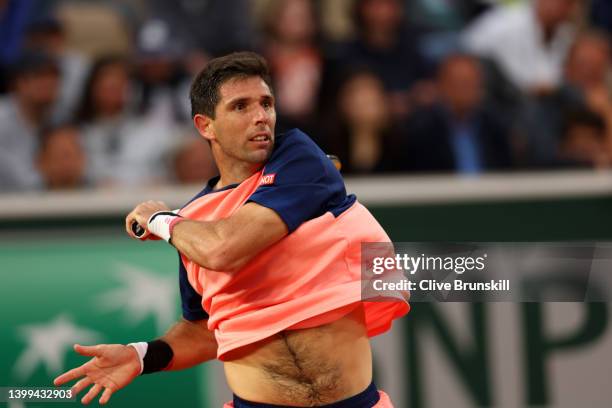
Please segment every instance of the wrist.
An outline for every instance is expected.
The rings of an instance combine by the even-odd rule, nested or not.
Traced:
[[[153,214],[152,214],[147,223],[147,229],[152,233],[165,241],[170,243],[171,235],[175,225],[184,218],[174,212],[170,211],[159,211]]]
[[[140,370],[139,375],[147,374],[161,371],[169,366],[174,356],[173,351],[169,344],[162,340],[158,339],[150,342],[129,343],[128,345],[134,348],[138,356],[140,363]]]
[[[127,344],[127,346],[131,346],[136,351],[139,361],[140,367],[139,374],[140,376],[143,372],[144,366],[144,361],[143,361],[148,349],[148,343],[144,342],[140,342],[136,343],[131,343]]]

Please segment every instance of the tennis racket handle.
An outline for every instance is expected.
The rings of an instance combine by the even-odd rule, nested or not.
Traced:
[[[135,221],[133,221],[131,225],[131,228],[132,232],[137,238],[142,239],[146,238],[148,234],[147,230]]]

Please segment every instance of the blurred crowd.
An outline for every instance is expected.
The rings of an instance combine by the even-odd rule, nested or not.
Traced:
[[[342,158],[344,174],[360,174],[441,172],[467,174],[500,171],[578,168],[608,168],[612,163],[612,104],[611,63],[612,3],[608,0],[231,0],[0,0],[0,192],[92,187],[105,188],[201,182],[216,173],[209,148],[191,126],[188,92],[192,77],[213,57],[237,50],[260,51],[271,63],[278,114],[277,132],[298,127],[309,133],[324,150]]]

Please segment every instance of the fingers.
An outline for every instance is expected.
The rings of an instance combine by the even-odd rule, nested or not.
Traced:
[[[70,370],[62,374],[54,379],[54,386],[60,386],[68,382],[86,375],[87,367],[87,363],[86,363],[78,367]],[[78,344],[74,344],[74,350],[79,354],[85,356],[94,357],[98,357],[102,355],[102,350],[100,345],[92,346],[82,346]]]
[[[59,376],[54,379],[54,386],[60,386],[68,382],[81,377],[85,376],[85,369],[84,365],[73,369]]]
[[[130,237],[135,238],[131,229],[131,225],[133,221],[132,213],[131,213],[127,215],[125,219],[125,228],[126,232]]]
[[[139,239],[132,230],[132,224],[135,222],[141,226],[146,229],[147,222],[152,214],[159,211],[170,211],[169,207],[164,203],[160,201],[153,201],[149,200],[151,201],[144,202],[136,206],[133,211],[128,214],[125,220],[125,228],[128,235],[133,238]]]
[[[83,356],[96,357],[98,357],[102,355],[102,351],[100,345],[90,346],[84,346],[77,344],[74,345],[74,350],[79,354]]]
[[[99,393],[103,388],[100,384],[94,384],[87,393],[81,400],[82,404],[87,404],[93,400]]]
[[[135,234],[132,228],[133,223],[138,223],[136,219],[133,215],[133,213],[131,213],[126,217],[125,224],[125,228],[127,233],[130,237],[135,239],[139,239]]]
[[[85,377],[78,381],[71,389],[73,395],[75,396],[79,394],[81,392],[88,386],[92,384],[92,382],[91,378],[87,377]]]
[[[101,405],[106,404],[109,400],[113,392],[110,388],[106,388],[103,393],[99,401],[99,402]]]

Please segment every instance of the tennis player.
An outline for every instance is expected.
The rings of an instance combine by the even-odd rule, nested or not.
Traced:
[[[81,402],[88,403],[101,392],[100,403],[107,403],[112,394],[142,374],[166,370],[179,370],[216,358],[223,360],[226,377],[235,398],[224,407],[304,407],[353,408],[392,407],[389,397],[372,383],[372,359],[369,338],[389,330],[392,320],[408,313],[409,305],[402,297],[382,302],[368,302],[361,298],[361,242],[389,242],[388,235],[354,195],[347,195],[340,173],[310,138],[297,129],[275,136],[275,103],[266,61],[256,53],[240,52],[212,60],[195,79],[190,94],[195,128],[209,142],[221,176],[211,179],[203,190],[179,211],[172,211],[161,202],[148,201],[137,206],[126,218],[126,232],[136,239],[131,223],[137,222],[152,235],[170,242],[180,253],[179,269],[183,316],[163,337],[149,342],[74,347],[77,353],[94,358],[54,379],[57,386],[79,378],[73,389],[76,394],[91,386]]]

